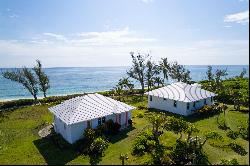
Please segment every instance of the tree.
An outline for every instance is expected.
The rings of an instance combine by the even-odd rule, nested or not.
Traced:
[[[177,63],[177,61],[173,62],[170,66],[171,66],[170,68],[170,72],[169,74],[171,78],[177,80],[179,82],[181,81],[187,83],[191,81],[190,72],[189,70],[185,69],[185,67],[184,66]]]
[[[240,106],[244,103],[244,99],[248,97],[247,96],[243,96],[243,93],[239,90],[242,88],[240,84],[238,83],[240,82],[235,82],[233,85],[232,90],[231,88],[231,92],[232,100],[234,105],[234,109],[238,111],[240,110]]]
[[[4,78],[9,79],[12,81],[18,82],[19,83],[23,85],[30,93],[34,98],[36,102],[37,101],[38,87],[38,82],[35,77],[31,70],[25,67],[24,67],[20,69],[16,69],[15,71],[7,71],[3,73],[2,74]]]
[[[170,69],[171,71],[170,65],[167,58],[161,58],[162,61],[160,61],[160,68],[163,73],[163,76],[166,81],[168,81],[169,75]]]
[[[146,82],[148,87],[148,92],[150,89],[154,84],[154,79],[153,81],[154,76],[159,74],[160,73],[159,66],[157,66],[153,61],[152,63],[149,59],[146,64],[146,76],[145,74],[146,78]]]
[[[42,71],[42,65],[40,60],[36,60],[37,64],[33,69],[35,72],[38,78],[39,83],[40,87],[39,89],[43,92],[44,97],[46,98],[46,93],[49,88],[50,88],[49,79],[47,75],[46,76],[45,72]]]
[[[130,81],[128,77],[124,77],[120,79],[118,83],[118,84],[121,88],[126,90],[127,91],[132,92],[134,87],[134,84]]]
[[[206,73],[207,75],[208,81],[213,81],[214,80],[214,76],[212,72],[212,66],[208,66],[208,69]]]
[[[136,57],[134,54],[134,52],[131,52],[132,62],[133,64],[129,71],[127,71],[128,76],[140,82],[142,90],[142,94],[143,96],[145,89],[144,91],[145,83],[145,78],[146,72],[145,74],[146,64],[146,59],[147,59],[149,55],[144,55],[144,56],[139,53],[138,54]]]
[[[122,85],[121,87],[118,83],[118,85],[116,85],[113,89],[116,94],[117,96],[118,94],[118,100],[121,100],[121,96],[123,92],[122,87]]]
[[[128,155],[126,154],[120,154],[120,158],[119,158],[122,162],[122,166],[123,164],[124,166],[125,160],[128,160]]]
[[[161,84],[163,87],[164,83],[164,79],[163,79],[160,77],[155,77],[153,78],[154,84],[157,84],[157,87],[160,87]]]
[[[179,134],[180,132],[180,137],[179,139],[183,138],[182,137],[182,132],[185,132],[188,128],[189,127],[187,122],[182,119],[184,118],[180,118],[170,117],[166,120],[166,122],[164,126],[165,129],[169,131],[173,131],[175,134]]]
[[[227,75],[228,75],[227,70],[227,69],[222,70],[218,69],[217,69],[215,73],[215,77],[216,89],[220,89],[221,85],[221,83],[222,77],[223,77]]]
[[[165,114],[160,112],[161,113],[155,114],[149,114],[147,118],[150,123],[151,123],[152,127],[152,132],[154,136],[156,143],[159,143],[159,136],[163,133],[158,130],[161,128],[163,128],[166,120],[166,116]]]
[[[247,72],[245,67],[244,69],[243,67],[243,71],[242,71],[239,76],[240,78],[244,78],[244,74],[245,76]]]

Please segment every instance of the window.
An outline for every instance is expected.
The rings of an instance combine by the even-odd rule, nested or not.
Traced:
[[[104,117],[102,117],[102,123],[105,123],[106,118]]]
[[[194,108],[196,106],[196,102],[194,102],[193,105]]]
[[[150,96],[150,101],[152,101],[152,96]]]
[[[187,103],[187,109],[188,111],[190,107],[190,103]]]
[[[101,118],[98,118],[98,125],[101,125]]]
[[[87,121],[87,128],[91,128],[91,121]]]
[[[174,107],[177,107],[177,101],[174,100]]]
[[[166,98],[163,98],[163,100],[166,100]]]
[[[204,101],[204,104],[208,104],[206,102],[206,98]]]

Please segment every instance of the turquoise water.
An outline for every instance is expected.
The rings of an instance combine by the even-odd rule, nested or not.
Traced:
[[[45,71],[50,79],[51,87],[48,92],[48,96],[55,95],[60,95],[76,93],[92,92],[109,90],[116,85],[118,81],[121,77],[126,76],[126,71],[130,68],[128,67],[69,67],[65,68],[46,68]],[[30,98],[32,97],[26,89],[19,84],[11,81],[4,78],[0,75],[0,100],[12,99],[25,98]],[[221,65],[219,66],[213,66],[213,70],[220,69],[226,69],[227,67],[228,74],[227,78],[239,75],[244,66],[247,70],[247,76],[249,76],[249,65]],[[196,66],[187,66],[185,67],[191,71],[192,80],[197,81],[206,79],[207,66]],[[0,68],[0,73],[8,69]],[[38,94],[41,98],[42,93]]]

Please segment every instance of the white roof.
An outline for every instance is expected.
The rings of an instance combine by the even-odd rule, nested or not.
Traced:
[[[93,119],[98,118],[116,113],[126,112],[135,109],[135,107],[126,104],[108,97],[95,93],[96,94],[88,94],[80,97],[76,97],[65,101],[58,105],[49,108],[50,112],[51,112],[57,117],[67,124],[72,124],[84,121]]]
[[[147,94],[153,96],[175,100],[179,101],[188,102],[192,102],[196,101],[210,97],[216,96],[216,94],[206,90],[200,88],[202,87],[198,85],[200,84],[194,84],[190,85],[182,82],[177,82],[158,89],[153,90],[146,93]]]

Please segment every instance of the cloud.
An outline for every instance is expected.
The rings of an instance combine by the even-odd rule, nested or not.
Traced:
[[[142,43],[150,43],[158,41],[154,38],[137,37],[136,32],[132,31],[127,27],[120,30],[109,31],[99,32],[83,32],[70,35],[67,36],[53,33],[43,33],[41,37],[41,35],[35,38],[31,41],[30,40],[31,43],[44,44],[48,44],[61,42],[61,44],[73,45],[84,46],[99,46],[116,45],[121,46],[127,44],[132,44],[137,42]]]
[[[226,25],[223,27],[227,28],[231,28],[233,26],[230,25]]]
[[[246,11],[237,13],[228,15],[225,16],[224,21],[225,22],[233,22],[243,24],[249,23],[249,10]]]
[[[48,36],[54,38],[58,40],[61,40],[66,41],[66,38],[62,35],[55,34],[53,33],[43,33],[43,35]]]
[[[14,14],[10,14],[9,17],[12,18],[18,18],[19,16],[19,15],[12,13]]]
[[[127,66],[131,65],[131,58],[129,54],[131,51],[144,53],[151,52],[152,59],[157,61],[162,57],[168,57],[170,61],[176,60],[181,64],[205,65],[212,64],[218,65],[223,64],[246,64],[249,60],[249,40],[205,40],[176,45],[171,45],[171,43],[160,43],[152,45],[148,45],[137,42],[130,45],[127,44],[122,46],[112,45],[96,45],[84,46],[72,44],[67,44],[59,42],[55,42],[51,44],[47,44],[48,40],[45,44],[29,43],[25,43],[18,41],[0,40],[0,60],[1,58],[0,67],[20,67],[24,65],[31,67],[36,59],[40,59],[43,63],[45,67],[82,66]]]

